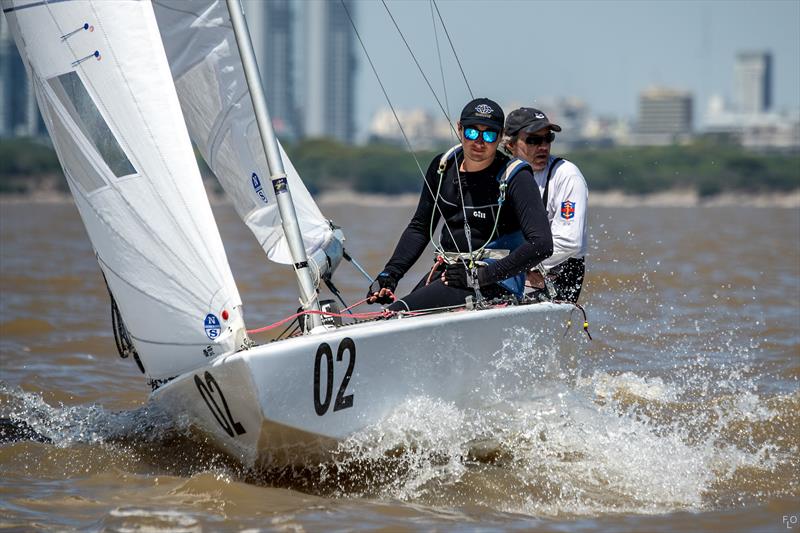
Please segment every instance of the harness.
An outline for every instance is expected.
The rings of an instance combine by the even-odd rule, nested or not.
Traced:
[[[542,196],[544,206],[546,211],[548,202],[549,192],[549,184],[553,173],[556,167],[563,161],[566,159],[558,157],[554,159],[548,170],[548,173],[546,179]]]
[[[548,170],[542,196],[545,212],[548,208],[549,186],[554,170],[562,162],[566,159],[557,156],[553,161]],[[555,300],[557,297],[557,291],[553,282],[543,264],[539,263],[536,268],[543,278],[546,290],[551,300]]]
[[[476,250],[467,252],[447,252],[442,249],[441,242],[437,244],[434,238],[433,216],[429,230],[430,242],[434,243],[437,253],[436,261],[428,277],[428,284],[434,273],[442,263],[451,264],[463,261],[468,270],[468,276],[479,300],[481,299],[476,270],[479,263],[485,264],[502,259],[522,243],[522,235],[520,231],[495,239],[499,223],[502,207],[505,201],[507,189],[512,178],[521,170],[525,168],[531,168],[529,163],[519,158],[514,158],[507,163],[505,167],[496,177],[499,187],[499,194],[497,202],[497,211],[494,217],[494,225],[485,243]],[[457,161],[457,157],[463,150],[460,144],[452,147],[441,156],[437,172],[439,179],[434,204],[436,206],[440,196],[441,187],[444,180],[444,175],[451,160]],[[521,295],[524,285],[524,273],[505,280],[496,282],[514,294]],[[471,243],[469,225],[466,215],[464,215],[465,232],[468,243]]]

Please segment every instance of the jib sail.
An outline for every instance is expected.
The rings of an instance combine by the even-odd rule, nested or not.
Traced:
[[[146,373],[151,380],[166,379],[204,364],[208,357],[234,351],[246,341],[240,300],[196,163],[151,3],[121,0],[46,2],[35,0],[2,0],[3,9],[36,91],[37,100],[100,265]]]

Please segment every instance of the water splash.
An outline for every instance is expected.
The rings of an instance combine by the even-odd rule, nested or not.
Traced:
[[[342,497],[379,497],[440,506],[479,505],[514,513],[541,516],[592,516],[605,513],[657,513],[704,510],[723,501],[730,504],[730,491],[743,470],[769,477],[798,463],[798,446],[777,443],[785,437],[783,426],[756,440],[756,426],[740,427],[749,439],[731,439],[731,429],[748,419],[757,424],[786,420],[800,397],[791,395],[777,411],[768,400],[753,394],[740,394],[732,403],[723,398],[712,405],[681,400],[690,393],[683,386],[629,372],[616,375],[600,372],[577,378],[574,386],[561,382],[550,383],[545,394],[541,385],[535,398],[499,403],[490,408],[459,410],[454,405],[427,398],[410,399],[383,422],[354,436],[341,445],[336,462],[321,469],[322,493]],[[753,494],[745,479],[734,489],[752,496],[798,495],[797,483],[770,488],[767,494]]]
[[[98,446],[129,458],[116,464],[125,469],[186,475],[212,471],[221,479],[296,489],[313,494],[341,498],[377,498],[447,508],[482,507],[531,516],[594,516],[601,514],[695,511],[782,496],[796,497],[800,492],[795,474],[800,450],[796,413],[800,408],[800,393],[769,397],[759,394],[749,374],[740,366],[729,364],[723,372],[710,352],[673,372],[672,377],[646,375],[642,372],[586,371],[538,346],[532,339],[510,331],[508,343],[491,358],[494,362],[474,388],[484,401],[478,406],[459,409],[453,404],[426,397],[410,398],[382,422],[364,430],[342,443],[332,461],[298,470],[251,471],[218,454],[191,430],[190,420],[174,420],[146,405],[131,411],[112,412],[96,405],[50,406],[38,395],[0,383],[0,416],[20,421],[53,447]]]
[[[0,382],[0,418],[6,419],[6,425],[10,432],[15,425],[21,432],[18,437],[42,441],[61,447],[67,447],[77,444],[100,444],[109,442],[129,440],[153,442],[162,438],[167,430],[173,428],[172,420],[164,413],[148,405],[132,411],[110,411],[97,404],[69,406],[62,405],[52,406],[47,403],[40,394],[27,392]]]

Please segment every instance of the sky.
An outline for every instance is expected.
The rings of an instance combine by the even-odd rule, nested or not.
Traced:
[[[773,54],[773,100],[776,111],[800,109],[800,0],[700,0],[696,1],[668,0],[583,1],[579,0],[436,0],[474,95],[492,98],[504,106],[545,104],[555,98],[576,97],[587,103],[594,115],[635,119],[639,93],[652,85],[689,90],[694,96],[695,127],[702,125],[710,95],[718,94],[732,103],[736,54],[742,51],[767,50]],[[356,26],[394,106],[399,109],[423,108],[442,113],[380,0],[355,0]],[[471,98],[440,25],[435,34],[429,0],[387,0],[388,7],[444,106],[443,71],[449,112],[456,115]],[[359,60],[357,79],[357,126],[363,136],[372,115],[387,103],[359,43],[355,44]],[[436,46],[437,36],[443,63],[440,69]]]

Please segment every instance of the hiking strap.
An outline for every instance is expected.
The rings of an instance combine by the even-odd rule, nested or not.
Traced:
[[[528,162],[518,158],[515,158],[507,164],[503,172],[498,176],[499,188],[499,194],[498,203],[501,207],[505,199],[506,191],[508,183],[517,172],[526,166],[530,167]]]
[[[555,158],[549,168],[546,180],[542,197],[543,203],[546,210],[547,208],[549,192],[549,184],[553,173],[555,168],[560,162],[564,161],[564,158]]]

